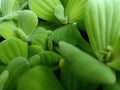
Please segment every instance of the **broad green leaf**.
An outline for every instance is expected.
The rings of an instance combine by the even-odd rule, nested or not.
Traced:
[[[17,88],[17,90],[64,90],[63,88],[57,79],[51,71],[47,68],[43,66],[37,66],[29,70],[25,73],[23,74],[19,80]],[[27,81],[29,82],[26,82]]]
[[[59,41],[58,52],[63,56],[65,60],[71,64],[71,72],[79,78],[81,78],[87,81],[96,83],[100,83],[111,84],[115,83],[116,79],[116,76],[114,71],[109,67],[103,63],[99,61],[95,58],[82,51],[74,46],[70,44],[66,43],[62,41],[60,43]],[[103,74],[104,72],[104,76]]]
[[[21,56],[28,58],[27,57],[27,47],[28,47],[26,42],[23,41],[19,39],[15,38],[10,38],[12,39],[7,39],[1,42],[0,45],[0,50],[1,54],[0,55],[0,59],[3,63],[8,64],[10,60],[11,60],[16,57]]]

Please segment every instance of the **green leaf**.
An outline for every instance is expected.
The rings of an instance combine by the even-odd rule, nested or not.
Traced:
[[[19,80],[17,90],[64,90],[63,88],[54,75],[49,69],[43,66],[37,66],[29,70],[25,73],[23,74]],[[28,81],[30,82],[25,82]]]
[[[46,50],[48,46],[47,45],[48,38],[51,33],[52,32],[41,27],[39,27],[36,29],[35,30],[32,34],[33,35],[30,35],[28,39],[31,43],[31,44],[35,45],[39,45],[44,49]]]
[[[52,32],[51,37],[54,43],[55,42],[57,45],[59,41],[64,41],[70,43],[74,45],[77,45],[79,41],[81,38],[81,36],[78,30],[76,25],[72,24],[68,24],[70,25],[66,25],[59,28]],[[62,36],[61,37],[61,35],[62,35]]]
[[[0,78],[0,90],[3,90],[3,88],[9,76],[9,72],[6,70],[5,70],[1,73]]]
[[[108,50],[106,49],[110,46],[113,46],[115,42],[119,36],[120,34],[119,30],[120,30],[119,24],[120,20],[119,18],[120,14],[119,11],[120,13],[120,4],[119,6],[120,1],[118,0],[88,0],[88,1],[85,8],[85,24],[88,35],[89,40],[94,52],[99,60],[104,61],[104,56],[105,56],[104,52],[105,52],[109,53],[107,52]]]
[[[10,62],[9,61],[16,57],[21,56],[28,58],[27,57],[27,47],[28,47],[26,42],[23,41],[19,39],[15,38],[10,38],[12,39],[7,39],[1,42],[0,45],[0,52],[1,52],[0,56],[0,60],[4,63],[6,64]]]
[[[9,73],[9,75],[8,79],[4,87],[4,90],[15,90],[15,88],[17,84],[18,80],[21,76],[23,74],[29,69],[30,69],[30,65],[27,59],[23,57],[17,57],[13,59],[12,59],[7,66],[6,70],[7,69]]]
[[[50,51],[44,51],[39,53],[40,57],[40,64],[43,65],[44,65],[50,68],[58,66],[58,63],[61,58],[62,57],[58,54],[54,52]]]
[[[17,35],[15,31],[17,27],[16,27],[15,23],[14,23],[11,21],[3,21],[5,22],[1,22],[0,25],[0,36],[1,36],[6,39],[10,38],[17,37]]]
[[[113,84],[102,84],[103,90],[120,90],[120,72],[116,72],[117,81]]]
[[[32,56],[28,59],[31,66],[32,67],[37,66],[35,65],[40,65],[40,55],[39,55],[35,54],[37,55]]]
[[[105,64],[98,61],[98,60],[84,52],[72,45],[64,42],[62,41],[60,42],[59,43],[58,52],[60,52],[60,53],[64,58],[65,60],[71,64],[71,70],[78,78],[82,78],[87,81],[97,83],[102,83],[111,84],[115,83],[116,79],[116,76],[114,71],[106,65]],[[103,74],[104,72],[104,76]]]
[[[22,29],[18,28],[17,27],[15,31],[19,39],[24,40],[22,41],[27,41],[28,37]]]
[[[72,68],[70,63],[66,62],[64,62],[64,63],[61,70],[60,76],[60,80],[63,85],[64,86],[66,90],[96,90],[97,86],[98,88],[98,83],[92,83],[88,81],[88,82],[81,78],[80,78],[73,73],[71,69]]]
[[[2,15],[4,16],[13,12],[14,11],[19,9],[19,5],[17,0],[1,0],[1,7]]]
[[[82,18],[83,18],[84,11],[84,7],[86,3],[88,0],[68,0],[65,11],[65,15],[68,17],[68,22],[71,23],[72,23]]]
[[[95,56],[89,43],[81,37],[81,35],[76,25],[77,24],[69,24],[64,26],[63,26],[56,29],[54,30],[56,31],[53,31],[49,38],[50,39],[56,44],[58,44],[59,41],[64,41],[72,44],[78,47],[84,51],[88,53],[93,56]]]
[[[108,65],[116,70],[120,71],[120,35],[119,37],[116,41],[112,49],[111,54],[111,60],[106,64]]]
[[[44,49],[38,45],[32,45],[28,47],[28,57],[30,57],[36,54],[40,54],[38,53],[44,51]]]
[[[78,49],[79,48],[90,55],[94,57],[96,57],[94,53],[90,44],[91,43],[89,43],[83,38],[82,37],[79,41],[79,43],[77,45]]]
[[[59,23],[59,21],[54,15],[54,14],[56,11],[55,10],[56,6],[61,5],[62,5],[60,1],[58,0],[29,0],[29,4],[30,10],[31,10],[35,13],[36,13],[37,16],[42,19],[50,22]]]
[[[67,24],[68,23],[68,19],[64,14],[64,7],[60,4],[61,5],[57,5],[55,8],[55,13],[54,14],[59,21],[64,24]]]
[[[24,31],[26,35],[28,35],[32,34],[32,33],[37,25],[38,24],[38,20],[37,15],[33,12],[29,10],[25,10],[21,11],[21,12],[18,16],[18,28],[20,28]],[[28,27],[28,25],[29,25],[29,26]]]
[[[21,10],[19,10],[14,12],[13,12],[6,15],[2,17],[0,17],[0,22],[2,22],[8,20],[15,20],[21,12]]]
[[[64,7],[66,7],[67,4],[69,0],[60,0]]]

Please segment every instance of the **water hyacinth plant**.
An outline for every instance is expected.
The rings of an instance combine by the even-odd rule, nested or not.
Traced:
[[[120,90],[120,4],[120,0],[0,0],[0,90]]]

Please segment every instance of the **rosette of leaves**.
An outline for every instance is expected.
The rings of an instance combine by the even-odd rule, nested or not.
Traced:
[[[119,16],[120,14],[120,7],[119,5],[120,1],[118,0],[89,0],[87,4],[86,3],[85,14],[85,24],[87,32],[90,42],[91,45],[94,52],[99,60],[103,62],[107,63],[111,62],[114,58],[115,57],[114,54],[114,50],[113,50],[115,46],[115,44],[117,41],[120,35],[120,26],[119,28],[120,20]]]

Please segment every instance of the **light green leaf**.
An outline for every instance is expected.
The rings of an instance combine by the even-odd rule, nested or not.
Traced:
[[[10,38],[17,37],[17,34],[15,32],[16,28],[17,28],[15,24],[16,23],[14,23],[11,21],[3,21],[5,22],[1,22],[0,25],[0,36],[1,36],[6,39]]]
[[[54,14],[59,21],[64,24],[67,24],[68,23],[68,19],[64,14],[64,7],[60,4],[61,5],[57,5],[55,8],[55,13]]]
[[[120,1],[118,0],[88,0],[88,1],[85,8],[85,24],[88,35],[88,37],[90,41],[90,43],[94,52],[98,58],[99,60],[104,61],[105,61],[104,58],[106,53],[110,53],[108,51],[108,47],[111,46],[113,46],[115,42],[119,36],[120,34],[119,29],[120,31],[120,26],[119,24],[120,20],[119,15],[120,17],[120,4],[119,6]]]
[[[19,9],[19,5],[17,0],[1,0],[1,7],[2,15],[4,16],[13,12],[14,11]]]
[[[35,13],[36,13],[37,16],[42,19],[50,22],[59,23],[59,19],[58,21],[59,17],[58,19],[54,16],[54,14],[56,11],[55,10],[58,5],[62,5],[60,1],[58,0],[29,0],[29,4],[30,10],[31,10]]]
[[[68,22],[71,23],[72,23],[82,18],[83,18],[84,11],[84,7],[86,3],[88,0],[68,0],[65,11],[65,15],[68,17]]]
[[[19,39],[15,38],[10,38],[12,39],[7,39],[1,42],[0,45],[0,52],[1,52],[0,56],[0,60],[4,63],[6,64],[10,62],[9,61],[16,57],[21,56],[28,58],[27,57],[27,47],[28,47],[26,42],[23,41]]]
[[[29,10],[25,10],[21,11],[21,12],[18,16],[18,28],[20,28],[24,31],[26,35],[28,35],[32,34],[32,33],[36,27],[38,23],[38,20],[37,15],[33,12]]]

